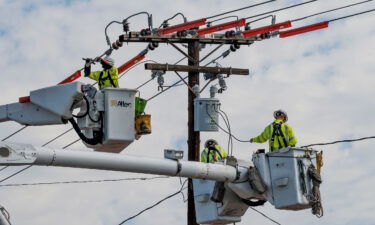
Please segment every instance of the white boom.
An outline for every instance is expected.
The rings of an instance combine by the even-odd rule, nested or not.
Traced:
[[[35,165],[54,166],[69,167],[93,169],[119,171],[139,173],[187,177],[187,178],[206,179],[225,182],[227,181],[232,182],[236,180],[237,176],[237,171],[235,167],[218,164],[212,164],[188,161],[179,161],[168,159],[162,159],[113,153],[84,151],[68,151],[61,149],[57,149],[42,147],[34,147],[28,144],[21,144],[2,142],[0,144],[0,165]]]
[[[299,210],[311,208],[311,198],[320,195],[314,189],[318,188],[314,183],[315,175],[311,174],[310,168],[317,164],[312,159],[316,158],[316,151],[312,150],[296,148],[285,148],[271,153],[258,152],[253,155],[252,161],[241,161],[229,156],[224,162],[212,163],[207,163],[179,160],[154,158],[113,153],[103,152],[75,151],[42,147],[35,147],[29,144],[23,144],[7,142],[0,142],[0,165],[32,165],[69,167],[130,172],[194,178],[194,198],[197,216],[197,223],[204,224],[227,224],[240,221],[249,206],[263,205],[267,200],[278,209],[291,210]],[[320,213],[321,205],[319,205],[317,213]]]

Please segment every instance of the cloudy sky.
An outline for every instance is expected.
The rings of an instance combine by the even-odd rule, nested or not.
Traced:
[[[223,110],[229,115],[233,134],[242,139],[248,139],[259,134],[272,119],[274,109],[282,108],[289,113],[289,124],[293,126],[299,145],[375,135],[373,94],[375,79],[375,40],[374,13],[332,23],[328,29],[283,39],[275,38],[244,47],[220,61],[220,65],[251,69],[251,77],[233,76],[227,79],[228,90],[219,96]],[[243,7],[261,1],[187,0],[176,1],[166,0],[122,1],[118,0],[104,1],[36,0],[0,0],[0,66],[2,73],[0,105],[17,101],[18,97],[28,95],[29,91],[55,84],[83,66],[82,57],[95,57],[106,49],[104,28],[111,20],[121,20],[134,13],[145,11],[153,14],[155,26],[177,12],[182,12],[191,20],[210,16],[232,9]],[[94,184],[71,184],[44,186],[0,187],[0,203],[10,212],[13,225],[64,225],[115,225],[178,189],[181,185],[177,177],[159,180],[110,182]],[[354,143],[333,145],[317,148],[324,151],[323,183],[321,189],[325,215],[320,220],[310,214],[309,210],[294,212],[276,210],[268,203],[259,209],[282,224],[308,225],[317,224],[344,225],[366,225],[375,224],[375,192],[373,140]],[[121,154],[142,155],[161,158],[165,148],[187,149],[187,87],[181,86],[171,89],[148,103],[147,112],[152,114],[153,133],[140,139],[124,150]],[[19,183],[142,177],[147,175],[92,170],[61,168],[33,167],[3,183]],[[127,224],[186,224],[186,206],[180,194],[133,220]],[[69,125],[30,127],[11,138],[10,141],[29,143],[39,146],[68,129]],[[357,2],[353,0],[322,0],[305,6],[276,13],[278,22]],[[375,4],[371,3],[297,22],[294,27],[301,26],[374,8]],[[146,58],[163,63],[173,63],[182,57],[172,46],[161,45],[158,49],[148,54]],[[121,87],[134,88],[149,79],[151,74],[140,66],[128,72],[120,82]],[[241,18],[303,1],[299,0],[278,0],[273,3],[235,13]],[[145,48],[145,44],[130,44],[113,53],[117,66],[128,60]],[[253,151],[266,145],[234,142],[234,154],[239,158],[250,160]],[[249,209],[241,224],[274,224],[268,220]],[[22,126],[12,122],[0,124],[0,136],[2,139]],[[76,133],[71,132],[48,146],[60,148],[77,139]],[[216,138],[223,146],[227,146],[227,135],[222,132],[201,134],[202,142],[208,138]],[[147,23],[144,15],[131,19],[130,30],[139,30],[146,27]],[[154,81],[140,89],[141,96],[147,98],[157,93],[157,85]],[[121,33],[121,27],[115,25],[108,30],[113,40]],[[20,167],[0,171],[0,180],[17,171]],[[173,73],[166,73],[165,78],[167,84],[179,80]],[[68,148],[72,150],[88,150],[80,142]],[[202,56],[215,46],[208,46],[201,52]],[[270,21],[262,21],[253,27],[264,25]],[[213,57],[222,53],[228,47],[223,47]],[[81,78],[80,82],[91,83],[89,79]],[[178,17],[173,23],[180,22]]]

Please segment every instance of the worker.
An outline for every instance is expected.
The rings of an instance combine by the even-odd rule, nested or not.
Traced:
[[[210,139],[205,142],[205,148],[202,152],[200,161],[210,163],[219,161],[227,157],[227,153],[224,148],[221,147],[216,140],[212,139]]]
[[[266,127],[264,130],[259,136],[251,138],[249,142],[263,143],[269,140],[269,147],[271,152],[278,150],[284,147],[290,146],[294,147],[298,141],[295,137],[291,126],[286,124],[288,117],[286,112],[280,109],[275,111],[274,114],[275,121]]]
[[[100,61],[101,64],[103,69],[104,70],[100,71],[91,72],[91,64],[93,60],[91,59],[86,59],[86,62],[84,70],[85,77],[88,77],[98,82],[99,88],[100,89],[107,87],[119,88],[118,79],[118,71],[116,67],[114,65],[114,60],[108,56],[103,57],[105,58],[99,58],[93,61]]]

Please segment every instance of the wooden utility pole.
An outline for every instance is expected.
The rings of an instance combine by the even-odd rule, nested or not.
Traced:
[[[188,99],[188,161],[199,161],[200,153],[200,132],[194,132],[194,103],[195,95],[190,88],[195,85],[199,85],[199,72],[218,74],[225,74],[229,75],[233,74],[242,75],[248,75],[249,71],[245,69],[230,68],[199,67],[200,55],[200,44],[215,44],[219,46],[202,58],[204,60],[219,49],[223,45],[250,45],[265,38],[270,38],[266,36],[262,38],[258,37],[245,37],[241,35],[238,35],[234,37],[228,37],[224,34],[213,34],[209,37],[199,36],[193,36],[179,37],[174,34],[161,36],[157,34],[153,34],[145,36],[140,34],[139,32],[130,32],[120,36],[118,41],[122,43],[125,42],[129,43],[132,42],[157,43],[167,43],[176,49],[188,59],[188,67],[186,66],[166,64],[146,64],[146,69],[170,71],[188,71]],[[188,202],[187,225],[198,225],[196,221],[193,187],[192,179],[188,179]],[[176,43],[188,43],[188,55],[175,44]]]
[[[194,131],[194,101],[195,95],[188,88],[188,161],[199,161],[200,145],[200,132]],[[194,201],[193,184],[192,179],[188,179],[188,204],[187,221],[187,225],[197,225],[196,221],[195,206]],[[199,49],[200,45],[199,41],[193,41],[188,43],[188,54],[190,57],[188,63],[189,66],[199,66]],[[199,85],[199,72],[188,72],[188,83],[191,88],[195,85]],[[195,61],[191,60],[194,59]]]

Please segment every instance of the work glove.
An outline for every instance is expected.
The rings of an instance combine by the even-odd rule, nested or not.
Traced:
[[[250,143],[253,143],[254,142],[252,137],[250,140]]]
[[[91,58],[86,58],[85,60],[86,64],[85,62],[85,67],[87,67],[91,66],[91,65],[93,61]]]
[[[85,77],[89,76],[90,72],[91,74],[91,69],[92,59],[90,58],[86,58],[85,61],[84,73]]]

